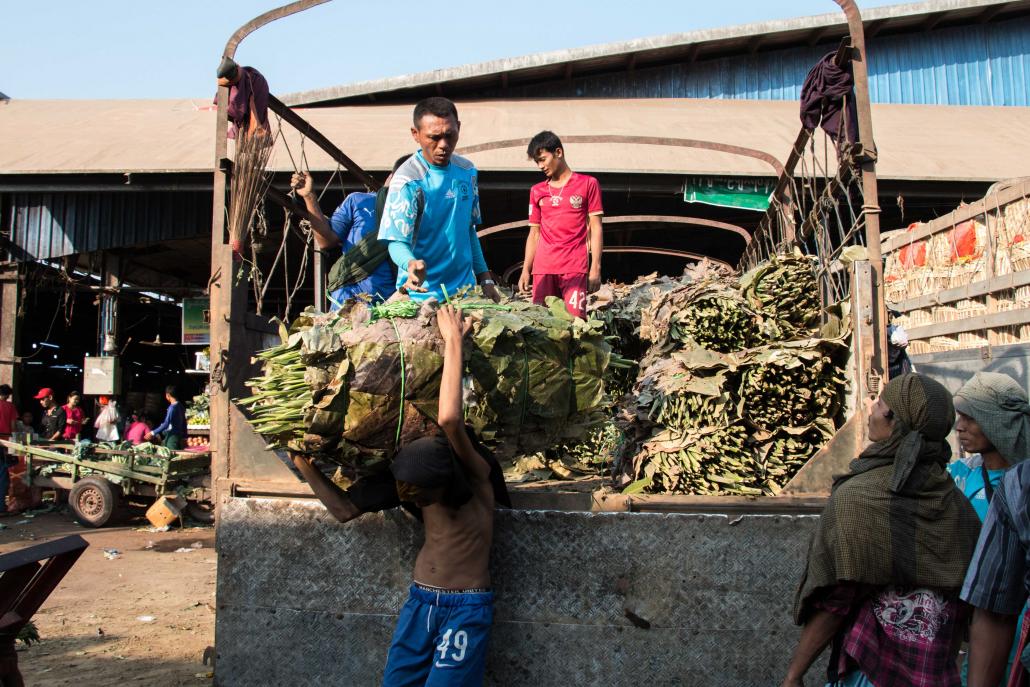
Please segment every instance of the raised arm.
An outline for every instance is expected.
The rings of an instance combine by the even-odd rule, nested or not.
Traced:
[[[444,304],[437,312],[438,326],[445,343],[444,363],[439,396],[438,421],[454,451],[470,478],[480,483],[489,482],[490,466],[475,449],[466,432],[464,424],[462,389],[463,355],[463,338],[471,330],[471,322],[450,304]]]
[[[307,482],[315,495],[335,518],[341,522],[347,522],[359,516],[362,512],[342,489],[326,477],[314,464],[310,457],[299,454],[291,454],[291,458],[295,466]]]
[[[291,181],[291,186],[303,200],[307,210],[312,216],[312,227],[314,231],[314,240],[319,250],[328,250],[341,244],[338,237],[333,231],[329,221],[322,211],[313,189],[313,180],[310,174],[301,172],[293,174]]]

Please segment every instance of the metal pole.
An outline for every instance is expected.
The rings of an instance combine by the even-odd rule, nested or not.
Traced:
[[[862,19],[857,4],[852,0],[834,0],[842,9],[846,17],[854,53],[852,63],[856,101],[860,149],[855,150],[855,157],[862,171],[864,204],[862,209],[866,227],[866,243],[874,280],[874,302],[871,311],[871,325],[874,333],[872,350],[868,352],[868,373],[864,382],[866,395],[873,397],[878,395],[883,381],[886,377],[887,344],[886,329],[886,311],[884,294],[880,231],[880,211],[875,167],[877,152],[873,131],[868,82],[867,57]]]
[[[211,312],[210,342],[211,360],[211,376],[209,385],[211,425],[210,438],[212,453],[212,486],[215,493],[216,516],[221,506],[221,489],[228,486],[227,481],[231,473],[231,398],[241,390],[249,354],[246,349],[244,326],[247,304],[246,282],[235,277],[238,266],[234,261],[233,252],[226,236],[226,196],[230,181],[231,165],[228,159],[227,131],[228,127],[227,111],[229,88],[218,87],[217,98],[213,192],[211,274],[208,286]],[[229,39],[222,55],[232,60],[239,43],[252,32],[273,21],[324,3],[329,0],[300,0],[262,14],[240,27]]]

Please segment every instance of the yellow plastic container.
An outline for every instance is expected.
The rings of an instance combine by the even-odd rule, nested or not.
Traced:
[[[146,515],[149,522],[155,527],[159,528],[169,525],[179,519],[181,512],[185,509],[186,505],[185,500],[178,496],[162,496],[147,510]]]

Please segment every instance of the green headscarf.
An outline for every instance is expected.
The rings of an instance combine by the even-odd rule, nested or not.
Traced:
[[[916,465],[927,463],[946,465],[952,453],[946,439],[955,421],[955,411],[951,396],[941,384],[926,376],[910,373],[892,379],[881,394],[882,399],[893,413],[895,421],[892,435],[887,440],[871,444],[850,466],[850,472],[835,481],[834,488],[846,479],[876,467],[894,464],[890,490],[900,494],[906,489]]]
[[[986,437],[1002,456],[1012,465],[1030,457],[1030,406],[1026,392],[1015,380],[1005,374],[980,371],[955,394],[954,403],[957,411],[973,419],[980,427]]]

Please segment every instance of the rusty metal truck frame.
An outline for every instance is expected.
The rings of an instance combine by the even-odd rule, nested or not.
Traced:
[[[254,436],[231,398],[242,389],[253,347],[247,348],[247,327],[254,319],[248,314],[246,285],[234,283],[234,256],[226,234],[226,198],[231,179],[231,162],[228,158],[227,123],[228,87],[218,87],[215,141],[210,294],[212,371],[210,383],[212,475],[218,505],[222,496],[239,493],[298,494],[298,486],[262,484],[254,475],[240,474],[233,467],[245,461],[244,446],[255,447]],[[839,59],[849,58],[853,68],[860,144],[850,149],[863,199],[858,217],[832,255],[822,256],[820,279],[841,279],[840,249],[863,238],[869,255],[853,265],[846,289],[852,301],[856,392],[861,399],[875,397],[885,376],[886,345],[879,219],[875,165],[877,156],[872,124],[864,33],[860,12],[854,0],[834,0],[848,19],[849,37],[838,52]],[[747,246],[739,267],[745,268],[786,247],[804,245],[805,235],[820,220],[816,212],[797,221],[794,180],[814,132],[803,128],[784,165],[767,153],[721,143],[683,139],[619,136],[603,137],[608,142],[702,148],[752,157],[766,161],[777,173],[777,184],[767,216]],[[792,493],[804,495],[814,490],[844,456],[852,456],[862,440],[860,428],[864,417],[864,403],[858,402],[847,425],[799,475]],[[295,112],[272,95],[268,107],[372,190],[379,187],[378,182]],[[260,15],[237,30],[227,43],[222,56],[233,60],[237,46],[250,34],[268,23],[324,3],[329,0],[299,0]],[[831,203],[843,186],[840,173],[827,181],[820,197]],[[464,154],[525,143],[511,139],[463,148]],[[302,217],[307,214],[274,188],[268,197]],[[316,302],[321,298],[324,278],[320,260],[315,259]],[[597,136],[571,136],[569,142],[595,142]],[[824,455],[834,459],[817,460]]]

